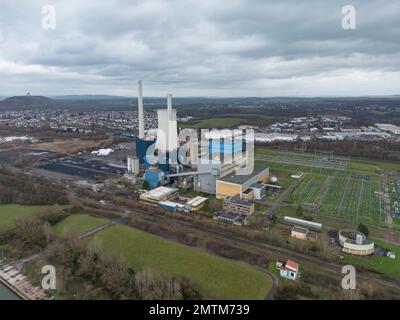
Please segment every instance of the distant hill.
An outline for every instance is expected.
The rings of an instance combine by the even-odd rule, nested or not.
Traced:
[[[24,96],[16,96],[7,98],[0,102],[0,110],[19,110],[47,108],[52,107],[57,105],[57,102],[49,98],[42,96],[35,96],[28,95]]]
[[[93,95],[87,94],[89,95],[70,95],[58,96],[52,97],[52,99],[57,100],[77,100],[81,101],[90,100],[111,100],[126,99],[130,99],[132,98],[122,96],[110,95]]]

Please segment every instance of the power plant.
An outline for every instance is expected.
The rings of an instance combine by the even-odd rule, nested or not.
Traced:
[[[176,109],[173,109],[173,99],[171,94],[167,94],[167,108],[157,110],[158,126],[156,136],[147,134],[144,125],[144,107],[142,81],[138,81],[138,98],[139,134],[136,140],[136,158],[128,157],[128,171],[136,176],[143,174],[142,178],[152,189],[168,185],[175,188],[190,188],[196,191],[211,194],[215,194],[220,198],[229,197],[238,192],[240,199],[245,194],[254,194],[251,190],[260,188],[259,182],[265,183],[269,175],[269,169],[255,166],[249,175],[236,175],[236,171],[246,165],[246,159],[244,155],[246,151],[245,140],[241,132],[234,132],[230,130],[214,131],[208,131],[201,135],[201,143],[192,139],[179,141]]]

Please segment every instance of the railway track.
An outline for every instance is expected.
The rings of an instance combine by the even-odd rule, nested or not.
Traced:
[[[274,247],[270,245],[242,238],[235,235],[224,233],[185,221],[180,220],[172,217],[150,214],[144,211],[140,210],[125,209],[125,213],[129,216],[139,215],[140,216],[150,217],[158,222],[163,223],[167,220],[169,222],[175,225],[195,230],[212,236],[220,240],[243,245],[260,250],[266,254],[287,259],[294,259],[301,263],[305,263],[315,268],[315,270],[319,270],[324,269],[335,275],[340,275],[341,271],[342,265],[337,263],[325,261],[318,258],[298,253],[285,248]],[[400,283],[395,280],[388,280],[384,279],[378,274],[367,272],[359,272],[357,274],[357,279],[362,281],[373,282],[380,285],[400,292]],[[124,219],[121,223],[129,225]]]

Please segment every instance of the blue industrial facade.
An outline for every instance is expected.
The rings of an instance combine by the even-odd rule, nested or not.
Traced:
[[[159,152],[158,159],[159,163],[158,165],[161,170],[166,173],[169,172],[169,162],[170,156],[168,152],[161,154]]]
[[[161,170],[157,169],[147,169],[145,172],[144,179],[148,182],[150,187],[153,188],[155,188],[159,186],[162,179],[163,173]]]
[[[159,203],[159,207],[162,208],[166,209],[168,212],[172,212],[176,211],[176,206],[172,206],[167,204],[161,203]]]
[[[113,133],[112,136],[115,137],[123,137],[131,139],[137,139],[137,135],[125,133]]]
[[[155,141],[153,140],[137,140],[136,143],[136,155],[139,160],[140,163],[147,167],[150,165],[146,159],[146,157],[147,149],[155,143]]]
[[[210,155],[221,154],[234,154],[240,152],[242,152],[243,148],[243,140],[224,141],[222,138],[220,141],[213,141],[215,140],[210,141],[209,146],[209,153]]]

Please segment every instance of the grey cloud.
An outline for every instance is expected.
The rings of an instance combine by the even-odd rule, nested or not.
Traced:
[[[261,95],[326,94],[349,95],[398,93],[394,83],[400,78],[400,23],[398,17],[400,2],[387,0],[369,0],[311,1],[219,0],[197,1],[193,0],[79,1],[42,1],[28,0],[21,2],[3,0],[0,15],[0,29],[5,36],[2,43],[0,35],[0,75],[0,82],[5,83],[0,90],[0,95],[23,93],[31,88],[41,94],[88,93],[102,93],[134,95],[134,82],[140,78],[149,83],[149,92],[155,96],[174,90],[179,95]],[[41,7],[46,4],[54,4],[57,11],[57,29],[52,32],[41,29]],[[346,31],[341,28],[341,6],[353,4],[357,10],[357,30]],[[331,81],[334,77],[337,85],[332,89]],[[390,80],[393,84],[381,83]]]

